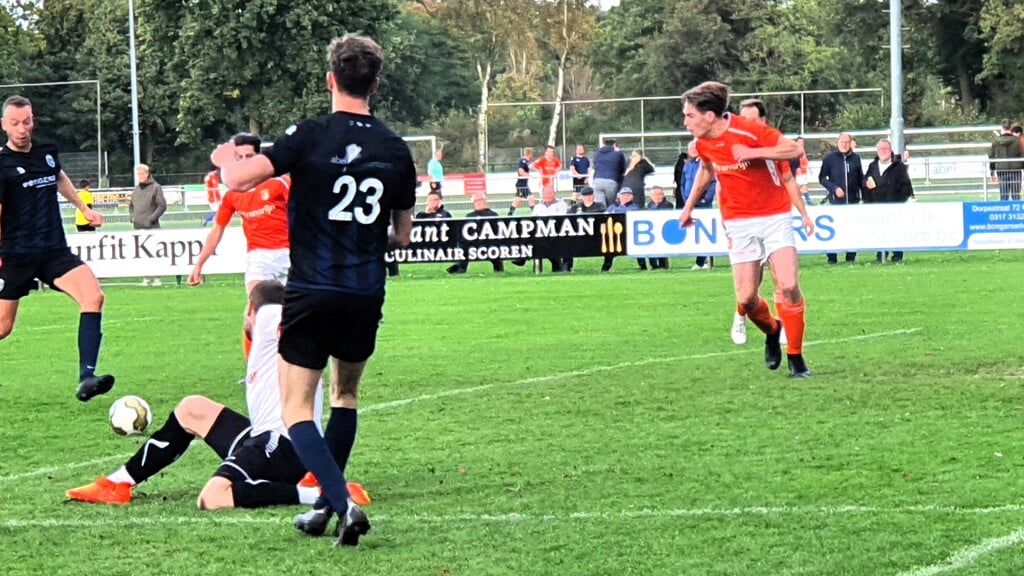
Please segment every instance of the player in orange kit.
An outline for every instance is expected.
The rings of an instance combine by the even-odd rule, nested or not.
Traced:
[[[189,277],[189,285],[201,284],[203,266],[215,251],[223,236],[224,231],[236,213],[241,216],[243,232],[247,242],[247,261],[245,277],[247,295],[256,283],[263,280],[276,280],[282,283],[286,282],[290,264],[289,251],[287,208],[290,184],[286,176],[266,180],[250,190],[242,192],[230,190],[224,194],[211,229]],[[240,133],[234,137],[236,161],[254,156],[260,151],[261,141],[259,137],[249,133]],[[243,349],[247,358],[251,342],[243,330]]]
[[[728,113],[730,91],[725,85],[715,82],[705,82],[683,94],[684,125],[697,139],[697,151],[702,162],[693,189],[679,218],[681,226],[692,226],[694,205],[712,178],[717,176],[720,210],[728,238],[736,299],[752,322],[766,334],[765,363],[773,371],[780,366],[782,358],[780,335],[783,325],[788,336],[787,353],[789,370],[793,377],[808,377],[810,373],[802,354],[804,327],[804,299],[798,284],[798,264],[791,213],[792,200],[787,190],[777,161],[791,159],[800,153],[798,146],[769,125]],[[763,265],[769,262],[782,299],[778,306],[779,319],[773,316],[766,301],[758,293],[763,274]]]

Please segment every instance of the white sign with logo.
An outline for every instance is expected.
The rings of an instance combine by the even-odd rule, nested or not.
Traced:
[[[165,230],[138,230],[126,232],[103,232],[102,228],[95,232],[68,234],[67,238],[69,246],[94,272],[98,278],[110,278],[140,276],[187,275],[191,272],[209,233],[209,229]],[[204,265],[203,274],[244,273],[246,262],[246,242],[240,227],[232,227],[225,230],[216,252]]]
[[[939,250],[960,249],[964,241],[963,205],[959,203],[911,203],[846,206],[808,206],[808,213],[815,223],[815,233],[807,238],[801,230],[801,218],[794,212],[792,218],[797,247],[800,252],[831,252],[879,250]],[[715,209],[694,210],[695,226],[680,229],[678,222],[679,211],[635,211],[627,213],[627,252],[629,256],[728,255],[728,241],[720,212]]]

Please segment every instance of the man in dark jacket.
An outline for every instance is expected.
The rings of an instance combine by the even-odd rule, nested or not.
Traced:
[[[477,194],[473,199],[474,210],[466,214],[466,218],[497,217],[497,213],[489,208],[486,196],[482,194]],[[465,260],[451,266],[446,270],[451,274],[461,274],[467,272],[469,261]],[[504,272],[503,261],[500,259],[495,259],[491,261],[494,272]]]
[[[864,178],[862,160],[852,149],[852,137],[847,133],[840,133],[837,142],[837,149],[824,156],[819,176],[819,182],[828,191],[827,199],[830,204],[855,204],[860,203]],[[855,263],[856,252],[846,252],[846,263]],[[837,254],[831,253],[826,255],[829,264],[837,264]]]
[[[625,172],[626,158],[617,145],[616,140],[608,138],[603,141],[604,145],[595,152],[593,161],[594,173],[592,185],[595,191],[595,201],[605,204],[609,207],[615,200]]]
[[[589,186],[583,186],[579,192],[579,201],[574,200],[568,210],[567,214],[580,214],[603,213],[607,211],[606,205],[597,201],[593,187]],[[564,257],[562,263],[562,270],[570,273],[573,269],[574,263],[574,258],[570,257]]]
[[[990,162],[990,170],[994,178],[998,180],[1000,195],[1000,200],[1019,200],[1022,180],[1021,171],[1024,167],[1024,161],[1020,160]],[[1012,134],[1012,127],[1009,119],[1004,119],[1002,123],[1002,132],[993,143],[990,152],[990,158],[994,160],[1017,159],[1024,159],[1024,152],[1019,138]]]
[[[894,154],[889,140],[885,139],[879,141],[876,147],[877,156],[870,164],[866,173],[864,197],[864,203],[904,203],[914,196],[913,188],[908,172],[907,166],[901,161],[900,157]],[[903,261],[903,251],[893,251],[892,256],[892,261],[897,263]],[[881,261],[889,256],[888,252],[877,252],[876,261]]]

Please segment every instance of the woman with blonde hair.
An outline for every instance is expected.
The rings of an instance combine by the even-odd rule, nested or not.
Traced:
[[[645,180],[648,174],[653,173],[655,169],[653,164],[646,158],[640,150],[635,150],[631,153],[629,162],[623,179],[622,188],[628,188],[632,190],[634,194],[634,202],[639,206],[646,207]]]

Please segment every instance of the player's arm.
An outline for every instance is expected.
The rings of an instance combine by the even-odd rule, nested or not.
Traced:
[[[391,218],[392,222],[389,228],[388,249],[405,248],[411,241],[411,234],[413,215],[413,208],[393,211]]]
[[[789,197],[792,205],[796,208],[802,219],[802,228],[806,236],[811,236],[814,231],[814,225],[813,221],[809,216],[799,188],[791,171],[786,171],[781,176],[782,182]]]
[[[189,284],[194,286],[202,283],[202,269],[206,262],[215,252],[224,234],[225,227],[215,222],[213,223],[210,231],[197,258],[196,263],[188,279]]]
[[[696,204],[703,195],[707,187],[714,180],[714,171],[708,162],[701,162],[688,198],[687,199],[679,219],[680,225],[685,227],[691,225],[693,221],[691,214]]]
[[[60,195],[82,212],[85,217],[90,224],[97,227],[101,226],[103,222],[103,216],[86,205],[78,195],[74,185],[64,171],[60,170],[57,181],[57,188]]]
[[[248,190],[275,175],[275,168],[267,156],[260,154],[235,162],[235,145],[232,139],[218,146],[211,155],[211,162],[221,170],[221,181],[231,190]]]
[[[742,162],[756,159],[777,160],[787,160],[800,156],[800,150],[797,144],[793,141],[781,135],[775,145],[771,146],[751,147],[740,145],[735,145],[732,149],[733,155],[738,162]]]

